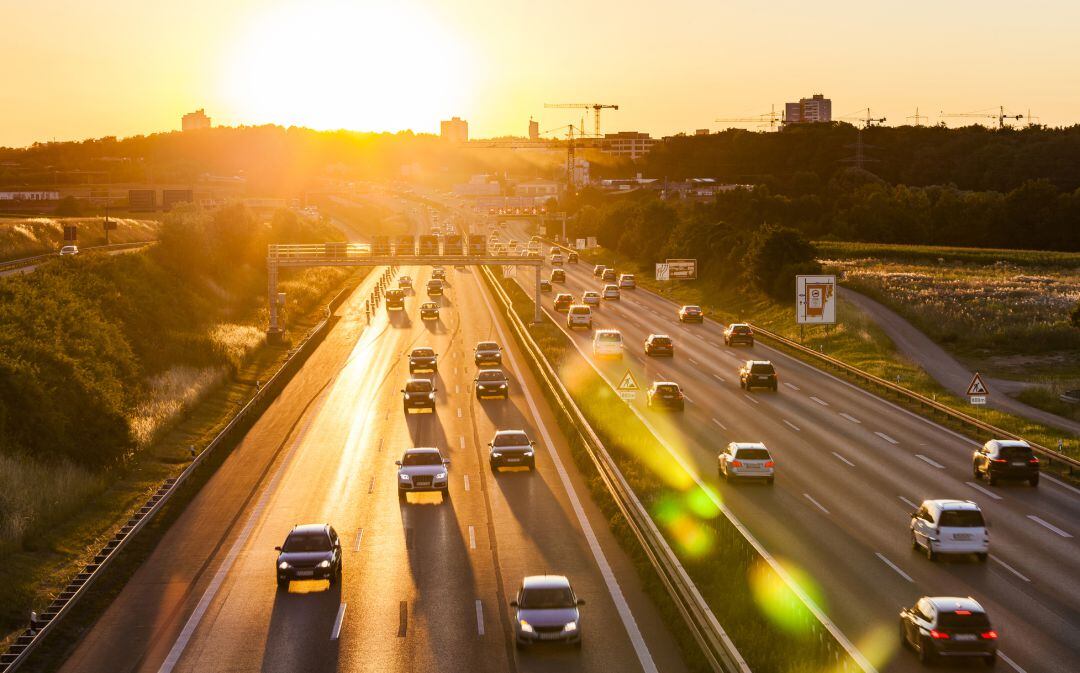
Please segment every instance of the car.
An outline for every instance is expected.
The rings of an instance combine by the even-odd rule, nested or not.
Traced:
[[[603,329],[595,331],[593,342],[593,353],[594,357],[601,358],[607,357],[622,358],[623,352],[623,342],[620,331],[613,329]]]
[[[410,378],[401,391],[403,398],[403,410],[406,415],[412,410],[435,410],[436,389],[432,380],[423,378]]]
[[[580,647],[582,643],[582,631],[580,607],[585,605],[585,601],[577,597],[566,577],[558,575],[525,576],[515,598],[509,605],[515,609],[513,628],[515,636],[515,644],[519,649],[540,642],[561,642]]]
[[[438,448],[413,448],[405,451],[401,459],[394,462],[398,467],[398,500],[404,502],[409,492],[441,492],[445,498],[449,498],[448,481],[448,466],[450,461],[442,456]]]
[[[592,323],[592,313],[589,306],[582,304],[574,304],[568,309],[567,316],[567,327],[570,329],[584,328],[585,329],[591,329]]]
[[[398,280],[398,287],[401,289],[410,289],[413,287],[412,278],[407,275],[401,275]]]
[[[979,507],[975,502],[966,500],[932,499],[923,501],[920,507],[911,513],[910,527],[912,548],[916,550],[922,549],[930,560],[934,560],[938,554],[975,554],[979,561],[985,562],[988,557],[989,541],[989,532]]]
[[[732,346],[740,344],[754,347],[754,334],[750,325],[745,323],[732,323],[723,332],[725,345]]]
[[[636,289],[636,280],[634,274],[624,274],[619,275],[618,286],[621,289]]]
[[[504,372],[498,368],[487,368],[479,370],[474,380],[475,394],[477,399],[509,399],[509,382]]]
[[[408,356],[409,360],[409,370],[410,374],[420,371],[437,371],[437,356],[433,349],[428,347],[419,347],[411,350]]]
[[[616,270],[610,267],[606,267],[603,271],[601,275],[601,279],[605,282],[614,283],[617,281],[617,275]]]
[[[426,285],[426,289],[428,296],[441,296],[443,293],[443,281],[436,279],[430,279]]]
[[[388,289],[385,294],[386,304],[386,309],[388,313],[392,311],[403,311],[405,308],[405,291],[401,289]]]
[[[680,323],[703,323],[704,317],[703,311],[700,306],[694,305],[685,305],[680,308],[678,312],[678,316]]]
[[[594,277],[601,277],[607,266],[600,264],[594,266],[593,273]]]
[[[668,381],[654,381],[650,388],[646,391],[647,405],[648,408],[664,408],[682,411],[685,409],[685,399],[680,387],[677,383]]]
[[[496,471],[501,467],[508,467],[523,466],[535,470],[535,442],[530,439],[524,430],[498,430],[489,444],[489,462],[492,470]]]
[[[335,530],[328,524],[305,524],[292,527],[283,544],[274,549],[279,552],[276,561],[276,575],[278,589],[286,589],[292,580],[327,579],[332,585],[340,582],[342,576],[343,564],[340,540]]]
[[[674,343],[670,336],[662,334],[651,334],[645,339],[644,346],[644,351],[647,356],[674,356]]]
[[[434,302],[425,302],[420,305],[420,316],[422,320],[439,320],[440,316],[440,308],[438,304]]]
[[[552,266],[560,266],[564,263],[564,259],[563,255],[559,252],[553,252],[550,258],[550,262]]]
[[[593,291],[587,291],[582,294],[582,303],[591,306],[598,306],[601,302],[601,296],[599,292]]]
[[[1022,440],[990,440],[973,453],[973,474],[976,479],[986,478],[990,485],[996,485],[1000,479],[1012,479],[1025,480],[1033,487],[1038,485],[1040,473],[1040,463],[1027,442]]]
[[[579,262],[579,257],[578,253],[574,252],[569,252],[567,255],[567,263],[575,264]]]
[[[720,477],[727,481],[735,479],[763,479],[770,485],[774,483],[774,462],[767,447],[762,443],[730,442],[718,457],[718,472]]]
[[[771,362],[767,360],[748,360],[740,367],[739,374],[740,387],[748,391],[754,388],[765,388],[774,392],[778,391],[778,377]]]
[[[552,292],[553,288],[551,281],[547,280],[540,280],[540,291],[543,293],[548,293]]]
[[[58,254],[61,256],[65,256],[76,255],[80,252],[77,245],[63,245]]]
[[[566,275],[564,269],[552,269],[550,276],[550,283],[566,283]]]
[[[432,279],[445,280],[446,275],[443,267],[439,266],[435,266],[432,270]]]
[[[561,312],[565,312],[569,310],[570,306],[573,305],[574,301],[573,295],[566,293],[560,293],[555,296],[553,306],[554,304],[554,310]]]
[[[502,350],[498,343],[491,341],[478,342],[474,348],[474,362],[478,367],[485,366],[500,366],[502,363]]]
[[[618,286],[613,284],[609,284],[604,286],[602,293],[602,298],[605,300],[618,300],[622,297]]]
[[[902,646],[914,649],[924,664],[932,664],[943,658],[980,658],[989,667],[996,663],[998,633],[993,628],[986,612],[976,600],[970,597],[923,596],[912,606],[900,611],[900,636]]]

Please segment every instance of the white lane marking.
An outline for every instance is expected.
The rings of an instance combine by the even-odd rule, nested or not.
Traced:
[[[800,428],[786,419],[782,419],[783,422],[792,429],[797,432],[799,432]]]
[[[842,412],[838,414],[838,415],[844,418],[849,421],[857,424],[861,424],[860,420],[846,413]]]
[[[1027,515],[1027,518],[1045,527],[1055,533],[1064,538],[1072,538],[1072,535],[1035,515]]]
[[[830,514],[829,510],[826,508],[810,495],[808,493],[804,493],[804,497],[814,504],[819,509],[826,514]]]
[[[916,504],[910,500],[903,496],[898,496],[899,499],[905,503],[910,507],[917,510],[920,506]]]
[[[692,399],[684,393],[683,392],[683,396],[685,401],[690,403],[694,403]]]
[[[726,380],[722,377],[716,374],[712,374],[713,377],[722,382],[726,382]]]
[[[257,520],[261,515],[271,495],[275,492],[285,470],[314,420],[318,415],[326,399],[324,396],[319,404],[309,412],[309,417],[273,476],[248,518],[246,523],[210,582],[167,656],[159,668],[157,673],[171,673],[181,657],[214,598],[218,592],[236,559],[248,540]]]
[[[911,583],[915,582],[914,581],[911,576],[910,576],[887,558],[880,553],[876,553],[876,556],[906,580]]]
[[[1067,489],[1072,491],[1080,496],[1080,490],[1073,486],[1068,484],[1053,476],[1045,473],[1042,473],[1040,478],[1049,480]]]
[[[476,549],[476,544],[475,531],[474,526],[470,525],[469,524],[468,529],[469,545],[471,549]]]
[[[751,396],[748,394],[744,393],[744,397],[751,402],[755,404],[759,404],[759,402]]]
[[[997,650],[997,655],[1004,661],[1017,671],[1017,673],[1027,673],[1024,669],[1017,664],[1010,658],[1004,654],[1001,650]]]
[[[815,396],[811,396],[810,399],[823,406],[829,406],[829,404],[823,400]]]
[[[475,604],[477,627],[478,635],[482,637],[485,633],[484,623],[482,601],[479,599],[475,599]]]
[[[873,433],[891,444],[896,445],[900,443],[888,435],[884,433],[880,432]]]
[[[331,640],[338,640],[339,638],[344,616],[345,614],[347,604],[343,602],[340,605],[330,637]]]
[[[995,555],[991,554],[989,558],[994,561],[1001,565],[1006,569],[1022,580],[1026,582],[1030,583],[1031,580],[1012,567],[1000,558]]]
[[[453,370],[453,374],[454,372],[455,376],[458,372],[458,368],[455,366]]]
[[[455,394],[460,394],[460,387],[459,385],[455,385]]]
[[[459,445],[460,449],[465,449],[466,447],[465,437],[463,436],[459,436]]]
[[[658,670],[614,573],[598,541],[568,474],[547,428],[542,418],[531,391],[528,386],[521,386],[527,404],[547,447],[552,447],[549,453],[582,531],[614,603],[641,666],[645,673],[658,673]],[[486,289],[481,286],[479,290],[501,340],[505,344],[509,344],[500,319],[493,308]],[[508,349],[507,353],[514,368],[519,371],[514,352]]]
[[[936,468],[940,469],[944,469],[944,465],[943,465],[924,455],[920,454],[915,454],[915,457],[923,461]]]
[[[837,452],[833,451],[833,455],[838,459],[850,466],[855,468],[855,464],[848,459]]]
[[[699,364],[697,361],[692,358],[688,358],[689,362],[695,366],[699,366]]]
[[[711,418],[712,422],[726,431],[727,429],[722,422],[715,418]]]
[[[354,547],[354,551],[359,551],[363,537],[364,533],[364,529],[359,527],[357,534],[356,541]]]
[[[971,487],[989,497],[995,500],[1001,500],[1003,497],[987,489],[972,481],[967,481],[966,484]]]
[[[457,408],[457,412],[456,413],[458,418],[462,418],[463,417],[463,413],[461,408]]]
[[[799,387],[789,382],[784,382],[784,385],[791,389],[796,391],[800,391]]]
[[[464,484],[464,490],[469,492],[470,488],[470,483],[469,474],[468,476],[467,474],[463,476]]]

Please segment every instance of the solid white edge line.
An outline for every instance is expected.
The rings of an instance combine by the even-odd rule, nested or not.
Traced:
[[[810,399],[823,406],[829,406],[829,404],[825,401],[815,396],[811,396]]]
[[[882,432],[875,432],[874,434],[893,445],[897,445],[900,443],[888,435]]]
[[[833,455],[837,458],[851,467],[855,467],[855,464],[851,461],[837,452],[833,451]]]
[[[944,465],[943,465],[924,455],[920,454],[915,454],[915,457],[938,469],[944,469]]]
[[[965,482],[965,484],[989,497],[995,500],[1001,500],[1003,497],[987,489],[972,481]]]
[[[995,555],[991,554],[988,557],[1002,566],[1016,576],[1025,582],[1030,583],[1031,580],[1001,559]]]
[[[685,471],[771,567],[788,587],[803,603],[844,649],[860,668],[867,673],[877,673],[877,669],[823,611],[805,590],[757,539],[721,500],[716,492],[705,483],[702,479],[660,434],[656,428],[640,410],[632,406],[628,406],[673,458]],[[593,367],[594,371],[614,389],[617,385],[604,374],[576,341],[571,336],[570,341],[586,363]],[[559,322],[543,309],[554,324],[562,328]],[[727,351],[720,351],[730,355]]]
[[[1019,673],[1027,673],[1024,669],[1017,664],[1000,650],[998,650],[997,655],[1004,661],[1015,669]]]
[[[476,599],[475,603],[477,630],[479,636],[484,636],[485,634],[483,611],[483,607],[481,599]]]
[[[849,421],[857,424],[861,424],[860,420],[849,414],[842,412],[841,411],[838,415],[844,418]]]
[[[651,654],[612,569],[603,551],[550,435],[528,386],[522,386],[524,397],[544,441],[570,503],[609,592],[643,670],[647,673],[659,673]],[[491,304],[487,290],[477,278],[480,293],[503,343],[509,344],[503,329],[502,322]],[[508,357],[516,369],[517,363],[513,350],[508,349]]]
[[[1041,479],[1045,479],[1057,484],[1062,487],[1080,495],[1080,490],[1073,486],[1059,479],[1052,475],[1043,472],[1041,475]]]
[[[347,605],[345,602],[342,602],[339,607],[333,628],[330,636],[330,640],[338,640],[342,626],[343,620]]]
[[[897,573],[906,580],[911,583],[914,583],[913,578],[896,565],[882,554],[876,552],[876,556]]]
[[[782,419],[782,421],[792,429],[797,432],[799,432],[800,428],[786,419]]]
[[[829,510],[826,508],[809,494],[807,493],[802,494],[818,508],[825,514],[830,514]]]
[[[1072,538],[1073,536],[1067,532],[1048,522],[1035,515],[1027,515],[1027,518],[1043,526],[1053,532],[1064,538]]]

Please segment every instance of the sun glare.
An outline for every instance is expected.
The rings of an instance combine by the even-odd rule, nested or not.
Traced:
[[[223,93],[239,122],[301,125],[319,129],[396,130],[435,130],[439,118],[465,112],[460,109],[467,97],[467,57],[462,44],[431,16],[405,4],[329,2],[286,2],[259,14],[238,38],[231,61],[222,78]]]

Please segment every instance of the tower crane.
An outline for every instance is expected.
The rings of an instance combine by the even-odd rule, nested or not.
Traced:
[[[771,131],[773,129],[779,130],[784,124],[783,114],[775,112],[775,105],[773,105],[771,111],[767,113],[762,113],[754,117],[732,118],[718,118],[713,121],[722,123],[726,122],[755,123],[760,126],[768,125]]]
[[[620,105],[614,104],[586,103],[563,103],[555,104],[545,103],[544,108],[579,109],[592,110],[594,117],[594,137],[601,138],[601,123],[600,118],[602,109],[609,109],[618,110]],[[583,130],[581,135],[584,136]]]
[[[983,112],[965,113],[947,113],[941,112],[939,116],[952,118],[961,117],[991,119],[996,119],[998,124],[998,128],[1001,129],[1005,127],[1005,120],[1010,119],[1019,121],[1025,117],[1021,114],[1011,115],[1006,114],[1003,106],[999,106],[999,113],[996,115]]]
[[[840,119],[851,121],[858,121],[863,122],[865,128],[869,128],[877,124],[882,124],[886,121],[886,117],[878,118],[872,118],[869,106],[866,110],[866,117],[857,117],[851,115],[840,117]]]
[[[579,136],[585,136],[582,129],[571,124],[568,124],[544,131],[545,134],[566,129],[567,156],[566,160],[567,184],[568,194],[572,195],[575,189],[574,172],[574,168],[576,152],[575,137],[575,131],[577,131]]]

